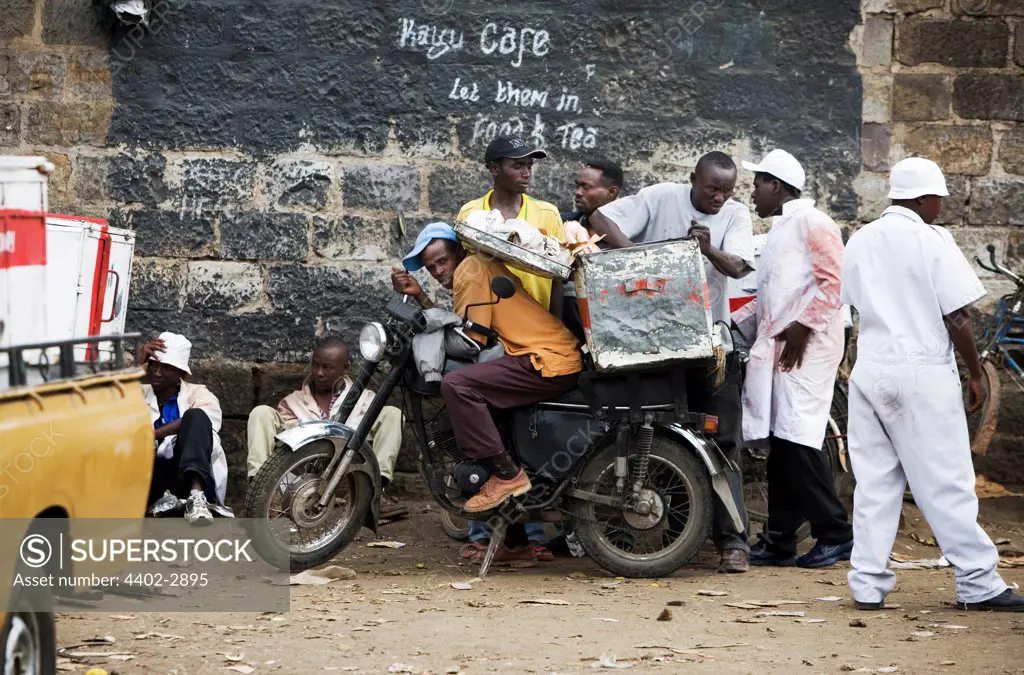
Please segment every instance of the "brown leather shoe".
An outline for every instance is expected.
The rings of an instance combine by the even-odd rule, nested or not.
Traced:
[[[407,507],[397,499],[386,492],[382,491],[379,505],[380,509],[379,516],[379,521],[398,519],[407,516],[409,512]]]
[[[475,513],[483,512],[496,508],[513,496],[520,496],[527,493],[533,487],[524,470],[521,469],[514,479],[505,480],[493,475],[487,480],[478,493],[468,500],[463,508],[466,512]]]
[[[744,573],[749,571],[749,556],[747,552],[740,549],[726,549],[722,554],[721,561],[718,570],[719,572],[734,573]]]

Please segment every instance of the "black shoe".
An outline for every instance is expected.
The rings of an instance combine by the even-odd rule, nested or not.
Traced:
[[[1014,594],[1011,589],[1007,589],[1002,593],[985,601],[977,603],[970,603],[956,602],[959,608],[971,611],[1019,612],[1024,612],[1024,596]]]
[[[796,559],[796,565],[805,568],[818,568],[829,567],[841,561],[849,561],[853,547],[853,541],[842,544],[824,544],[818,543],[806,554]]]
[[[749,554],[749,564],[756,566],[767,566],[788,567],[796,565],[797,557],[795,554],[789,554],[781,553],[769,547],[766,543],[762,541],[755,545],[751,550]]]
[[[881,610],[885,608],[884,600],[877,602],[865,602],[854,600],[853,603],[856,609],[861,610],[868,611]]]

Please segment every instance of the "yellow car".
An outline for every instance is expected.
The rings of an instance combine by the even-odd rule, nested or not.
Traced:
[[[15,575],[27,567],[17,545],[35,533],[53,534],[54,524],[63,523],[75,528],[74,520],[51,521],[47,519],[144,518],[153,463],[154,432],[140,384],[145,372],[139,368],[123,368],[116,371],[78,376],[72,375],[34,386],[23,384],[25,375],[11,377],[15,387],[0,381],[0,520],[0,526],[18,531],[4,533],[5,539],[16,544],[0,557],[0,577],[7,586],[6,613],[0,613],[3,627],[0,637],[0,672],[54,673],[56,652],[52,588],[15,586]],[[29,608],[49,608],[43,613]]]

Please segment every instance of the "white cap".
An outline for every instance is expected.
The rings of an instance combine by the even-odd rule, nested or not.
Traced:
[[[775,149],[766,155],[758,165],[747,161],[741,161],[743,168],[756,173],[761,172],[769,174],[780,180],[801,191],[805,188],[805,172],[799,161],[789,153],[781,149]]]
[[[901,161],[892,168],[890,176],[890,190],[888,198],[897,200],[908,199],[913,199],[924,196],[933,195],[944,197],[949,195],[945,179],[940,167],[933,161],[918,157],[913,157]]]
[[[190,356],[191,346],[191,342],[182,335],[169,332],[163,332],[157,337],[165,343],[166,350],[155,353],[152,359],[160,363],[172,366],[187,373],[185,374],[191,375],[191,371],[188,364]]]

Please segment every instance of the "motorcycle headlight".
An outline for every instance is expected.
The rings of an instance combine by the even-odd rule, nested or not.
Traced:
[[[375,321],[364,325],[359,336],[359,349],[362,357],[368,361],[375,363],[379,362],[384,355],[387,342],[387,335],[383,326]]]

